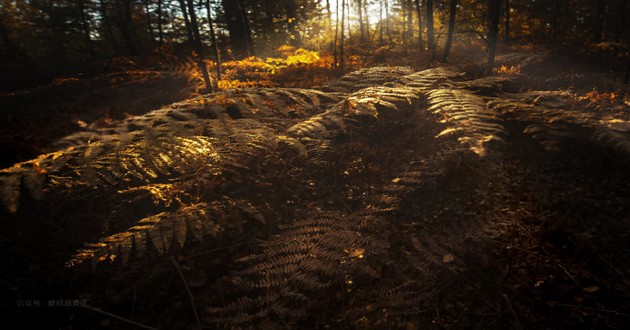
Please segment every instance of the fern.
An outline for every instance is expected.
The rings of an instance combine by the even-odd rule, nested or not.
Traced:
[[[329,213],[319,212],[302,220],[298,220],[284,229],[277,238],[261,245],[262,253],[243,258],[241,262],[252,265],[232,276],[233,285],[248,294],[240,297],[235,301],[222,307],[207,308],[208,319],[211,323],[231,327],[240,327],[262,323],[292,325],[306,318],[312,306],[313,295],[318,295],[324,298],[323,292],[332,286],[342,286],[363,276],[380,277],[379,271],[371,266],[370,261],[388,246],[383,240],[371,234],[380,224],[380,219],[368,214],[357,214],[348,216],[335,212]]]
[[[403,76],[413,73],[413,70],[409,67],[394,66],[396,67],[379,67],[365,68],[345,75],[336,81],[321,88],[322,91],[327,92],[334,92],[346,94],[354,92],[369,87],[382,85],[385,83],[391,82]]]
[[[456,133],[460,133],[462,136],[458,138],[461,143],[468,146],[474,152],[482,156],[486,154],[486,149],[485,145],[490,141],[494,140],[503,141],[499,136],[505,132],[504,128],[498,121],[494,112],[487,109],[485,102],[482,98],[468,91],[455,89],[439,89],[428,92],[428,98],[431,105],[429,110],[442,117],[442,122],[451,126],[442,131],[438,136]]]

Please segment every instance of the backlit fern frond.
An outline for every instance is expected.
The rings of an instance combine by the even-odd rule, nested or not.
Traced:
[[[240,261],[251,265],[247,268],[238,272],[230,277],[231,282],[244,293],[235,300],[221,307],[213,307],[207,309],[209,323],[230,327],[247,327],[265,323],[292,325],[307,318],[310,313],[331,303],[334,295],[329,294],[329,289],[334,292],[346,285],[352,286],[353,282],[365,277],[371,278],[380,277],[380,271],[372,266],[374,260],[387,246],[386,242],[374,235],[382,220],[370,214],[357,214],[348,216],[335,212],[330,213],[317,213],[303,220],[299,220],[286,227],[276,238],[262,245],[262,253],[244,258]]]
[[[485,100],[478,96],[466,90],[450,89],[437,89],[428,92],[428,98],[431,105],[429,109],[432,112],[442,117],[442,122],[447,124],[448,128],[442,131],[438,136],[455,133],[461,134],[458,140],[463,144],[468,146],[471,150],[479,155],[485,155],[486,151],[485,144],[493,140],[503,141],[498,135],[503,134],[505,131],[502,125],[498,121],[494,112],[487,109]]]
[[[452,86],[453,81],[462,76],[462,74],[442,67],[429,69],[413,73],[402,77],[396,81],[397,84],[401,84],[419,90],[419,91],[426,92],[441,86]]]
[[[329,92],[350,93],[360,90],[364,88],[382,85],[385,83],[392,82],[403,76],[414,73],[410,67],[404,67],[396,66],[394,67],[378,67],[366,68],[346,74],[338,80],[321,88],[322,91]]]
[[[525,125],[523,132],[533,137],[547,150],[560,150],[562,145],[570,141],[580,140],[584,141],[588,140],[610,146],[626,153],[630,153],[630,124],[626,120],[612,118],[578,108],[573,94],[565,91],[534,91],[529,93],[509,94],[505,95],[501,98],[492,98],[487,105],[500,113],[510,121]]]
[[[350,128],[365,125],[366,121],[370,122],[395,118],[403,115],[402,111],[412,109],[412,104],[418,97],[413,89],[402,86],[396,87],[369,87],[350,94],[327,111],[293,126],[287,130],[288,133],[299,137],[325,137],[348,133]]]
[[[125,265],[132,253],[141,257],[146,251],[150,242],[158,254],[162,254],[168,251],[173,243],[183,247],[189,235],[200,241],[204,236],[211,235],[215,237],[223,230],[223,225],[226,220],[224,216],[217,215],[209,205],[205,203],[199,203],[183,207],[174,212],[164,212],[147,217],[137,221],[136,225],[121,233],[105,237],[95,244],[88,244],[93,248],[80,250],[68,263],[69,266],[75,266],[91,259],[93,268],[100,262],[107,261],[113,262],[118,259]]]

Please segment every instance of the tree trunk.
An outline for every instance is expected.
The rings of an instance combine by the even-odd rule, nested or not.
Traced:
[[[340,52],[340,59],[339,64],[340,62],[340,68],[343,73],[344,69],[344,40],[345,36],[344,34],[345,20],[345,16],[346,0],[342,0],[342,9],[341,22],[340,43],[340,48],[339,46]]]
[[[116,41],[111,25],[108,13],[107,14],[107,9],[103,0],[100,0],[99,3],[100,3],[100,7],[103,24],[104,24],[113,49],[115,54],[119,54],[119,47]]]
[[[150,10],[149,5],[149,1],[147,0],[143,0],[145,8],[147,23],[147,29],[149,33],[149,36],[151,40],[151,45],[153,46],[155,41],[155,37],[152,25]]]
[[[505,31],[504,40],[506,45],[510,45],[510,0],[505,0]]]
[[[604,14],[605,6],[605,0],[596,0],[595,16],[593,26],[593,42],[598,43],[602,41],[603,27]]]
[[[365,43],[366,41],[365,30],[365,26],[364,22],[362,1],[360,0],[355,0],[356,9],[357,9],[359,23],[360,33],[360,39],[361,43]]]
[[[422,12],[420,0],[415,0],[415,3],[418,20],[419,38],[419,48],[421,52],[424,50],[423,34],[422,21],[421,16],[422,18]]]
[[[264,4],[265,20],[265,24],[264,31],[267,37],[270,38],[274,35],[275,30],[274,23],[274,16],[273,3],[269,1],[265,1]]]
[[[194,43],[194,38],[192,28],[191,26],[187,8],[186,5],[185,0],[179,0],[180,9],[182,13],[184,19],[184,23],[187,35],[188,41],[191,45]]]
[[[451,0],[450,3],[449,22],[447,39],[444,48],[443,61],[447,61],[449,56],[450,51],[452,44],[453,37],[456,19],[457,3],[459,2],[456,0]]]
[[[224,10],[227,27],[229,34],[232,53],[233,53],[235,58],[245,58],[248,54],[248,49],[247,32],[244,27],[243,19],[239,4],[234,0],[222,0],[222,5]]]
[[[214,54],[216,58],[217,66],[217,80],[221,80],[221,59],[214,28],[210,3],[210,0],[206,0],[206,6],[208,22],[210,30],[211,42],[212,42]]]
[[[434,30],[433,11],[433,0],[426,0],[426,10],[427,40],[428,48],[431,53],[434,53],[436,45],[435,42]]]
[[[333,51],[334,69],[337,69],[338,65],[338,57],[337,48],[339,29],[339,19],[336,19],[335,22],[335,31],[333,45]],[[339,16],[339,0],[336,0],[335,4],[336,12],[336,17],[338,18]]]
[[[84,34],[85,41],[86,43],[86,47],[91,57],[95,57],[95,53],[91,36],[89,21],[86,11],[85,4],[85,0],[79,0],[79,6],[81,17],[81,21]]]
[[[289,43],[295,47],[301,47],[302,44],[301,39],[299,32],[297,28],[298,24],[297,13],[297,8],[296,4],[294,0],[286,0],[285,7],[286,14],[287,20],[287,25],[290,39]]]
[[[384,36],[383,29],[383,1],[379,1],[379,45],[382,45],[383,43],[383,34]]]
[[[187,0],[190,20],[190,25],[194,36],[193,45],[194,49],[197,54],[197,63],[203,77],[207,92],[211,93],[213,90],[208,71],[204,61],[204,56],[202,44],[197,21],[195,8],[192,0]]]
[[[407,0],[406,3],[407,3],[406,8],[407,6],[407,38],[410,46],[411,45],[413,44],[413,0]]]
[[[137,50],[136,43],[133,37],[133,33],[132,8],[131,0],[124,0],[122,9],[118,4],[118,11],[119,15],[118,24],[124,39],[127,46],[128,51],[130,55],[137,55]]]
[[[162,46],[163,44],[164,35],[163,33],[162,14],[162,0],[158,0],[158,9],[157,7],[158,15],[158,19],[157,17],[158,23],[158,31],[159,45]]]
[[[487,41],[488,45],[487,54],[487,63],[489,67],[493,67],[495,58],[497,41],[498,37],[498,27],[500,18],[501,0],[487,0],[488,22],[488,32]]]

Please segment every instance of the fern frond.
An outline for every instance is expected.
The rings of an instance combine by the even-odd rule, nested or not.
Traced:
[[[403,76],[408,75],[413,73],[413,70],[409,67],[394,66],[396,67],[378,67],[366,68],[346,74],[338,80],[321,88],[321,90],[326,92],[349,93],[354,92],[369,87],[382,85],[385,83],[392,82]]]
[[[105,237],[95,244],[88,244],[94,248],[79,250],[67,264],[70,268],[76,266],[88,260],[92,260],[93,267],[106,260],[112,262],[120,258],[122,264],[126,264],[131,255],[141,256],[145,254],[149,243],[153,246],[155,251],[160,255],[168,252],[173,242],[183,247],[190,235],[200,242],[205,236],[210,235],[216,237],[225,227],[219,223],[226,220],[217,217],[217,213],[212,210],[218,207],[204,203],[199,203],[182,207],[174,212],[164,212],[138,220],[135,225],[124,232]]]
[[[429,69],[406,75],[397,80],[396,83],[399,84],[416,89],[422,92],[427,92],[433,89],[439,88],[441,86],[449,87],[453,85],[453,80],[456,80],[462,76],[462,73],[450,70],[442,67]]]
[[[482,156],[486,154],[486,149],[485,145],[490,141],[495,140],[502,141],[499,135],[505,133],[504,127],[500,124],[494,112],[487,109],[485,100],[478,96],[468,91],[455,89],[437,89],[428,92],[428,98],[431,105],[428,110],[444,118],[442,121],[448,125],[447,129],[437,136],[459,132],[462,136],[458,140],[463,144],[468,146],[470,150]]]
[[[304,304],[315,295],[320,295],[332,285],[343,285],[349,278],[354,279],[364,276],[379,277],[379,271],[371,266],[368,260],[377,255],[387,246],[383,240],[369,234],[379,226],[380,219],[368,214],[347,216],[336,212],[316,214],[303,220],[299,220],[286,227],[277,238],[261,245],[264,252],[241,259],[251,266],[231,276],[233,284],[248,294],[227,305],[208,309],[208,318],[211,323],[232,327],[245,327],[262,322],[281,322],[291,324],[304,319],[309,310],[309,304]],[[240,315],[249,315],[245,319]]]

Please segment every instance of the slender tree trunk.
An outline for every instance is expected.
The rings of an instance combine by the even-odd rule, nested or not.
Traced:
[[[407,0],[407,38],[409,41],[409,45],[413,45],[413,0]]]
[[[338,65],[338,57],[337,48],[339,29],[339,0],[336,0],[336,4],[335,9],[336,7],[336,13],[335,28],[333,53],[334,65],[334,69],[337,69]]]
[[[456,15],[458,0],[451,0],[450,3],[449,22],[447,39],[444,48],[443,61],[447,61],[449,56],[450,51],[452,44],[453,37],[455,26],[456,19]]]
[[[487,57],[487,63],[489,67],[493,67],[494,65],[496,50],[498,35],[498,27],[500,18],[501,0],[487,0],[488,22],[488,33],[487,40],[488,44]]]
[[[145,9],[147,21],[147,29],[149,33],[149,36],[151,40],[151,45],[154,45],[155,39],[155,37],[152,25],[151,16],[149,5],[149,1],[147,0],[142,1],[144,2]]]
[[[355,0],[356,9],[357,9],[359,23],[360,33],[360,39],[361,43],[365,43],[366,42],[365,29],[363,13],[361,0]]]
[[[420,0],[415,0],[415,3],[416,11],[418,19],[419,39],[419,46],[420,52],[424,50],[423,32],[422,23],[422,12]]]
[[[188,40],[188,42],[192,45],[194,42],[194,38],[192,29],[186,5],[185,0],[179,0],[180,9],[182,13],[184,19],[184,23]]]
[[[383,1],[379,1],[379,45],[382,45],[383,43],[383,19]]]
[[[158,15],[158,19],[157,17],[158,23],[158,31],[159,45],[162,46],[163,44],[164,36],[163,32],[162,11],[162,0],[158,0],[158,9],[157,7]]]
[[[253,43],[252,35],[249,23],[249,20],[246,8],[246,0],[234,0],[236,3],[240,12],[242,18],[241,22],[243,26],[245,32],[247,51],[248,56],[255,56],[255,53]]]
[[[232,52],[236,58],[242,58],[248,56],[249,50],[247,32],[244,27],[243,18],[241,10],[237,0],[222,0],[222,5],[224,10],[227,27],[229,34],[230,41]]]
[[[391,42],[391,33],[390,24],[389,5],[389,0],[384,0],[385,2],[386,20],[386,29],[388,40],[389,41]]]
[[[207,92],[213,92],[213,89],[207,68],[204,61],[204,56],[203,47],[201,42],[201,38],[198,26],[196,15],[196,11],[192,0],[187,0],[188,7],[190,20],[190,24],[194,37],[193,46],[195,50],[197,57],[197,63],[203,77]]]
[[[604,18],[605,4],[605,0],[596,0],[595,4],[596,6],[595,11],[595,15],[593,27],[593,41],[597,43],[602,42],[603,26]]]
[[[112,28],[108,13],[107,14],[107,9],[103,0],[100,0],[99,3],[100,3],[100,7],[102,19],[103,24],[105,25],[106,31],[112,45],[115,54],[119,54],[119,47],[116,41]]]
[[[505,31],[504,40],[506,45],[510,45],[510,10],[510,0],[505,0]]]
[[[340,42],[340,68],[343,73],[344,70],[344,41],[345,37],[344,32],[345,28],[345,18],[346,0],[342,0],[342,10],[341,21]]]
[[[265,1],[264,4],[265,19],[265,23],[264,32],[268,38],[272,37],[275,31],[274,24],[274,17],[273,2],[267,1]]]
[[[133,30],[134,28],[132,18],[132,5],[131,0],[124,0],[123,4],[122,2],[123,7],[118,6],[119,17],[118,24],[124,39],[127,46],[128,51],[130,55],[137,55],[137,50],[136,43],[133,37]]]
[[[206,6],[208,22],[210,30],[211,41],[213,46],[213,51],[216,58],[217,66],[216,68],[217,72],[217,80],[221,80],[221,59],[214,28],[214,22],[213,22],[211,9],[210,0],[206,0]]]
[[[434,30],[433,9],[433,0],[426,0],[426,10],[427,40],[428,48],[431,53],[434,53],[436,45],[435,42]]]
[[[297,28],[298,22],[297,12],[297,8],[296,4],[294,0],[286,0],[285,7],[286,14],[287,20],[287,25],[289,33],[290,40],[290,44],[295,47],[301,47],[302,44],[301,39],[299,32]]]
[[[79,0],[79,7],[81,14],[81,21],[84,34],[85,41],[86,43],[86,47],[91,57],[95,57],[95,53],[92,40],[88,15],[87,16],[85,5],[85,0]]]

